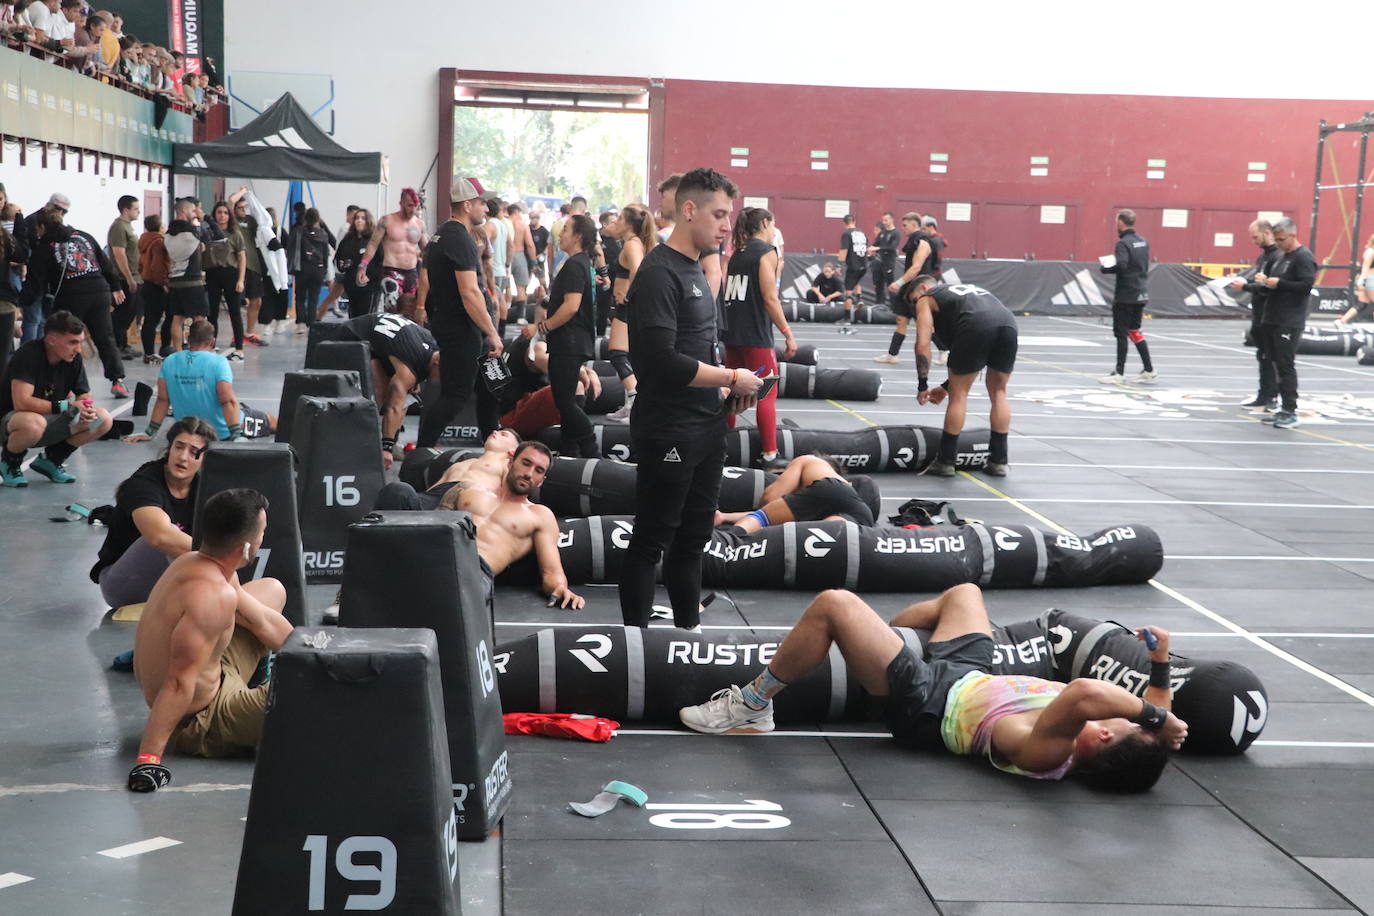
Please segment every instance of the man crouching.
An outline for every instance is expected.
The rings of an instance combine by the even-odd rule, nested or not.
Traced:
[[[131,791],[151,792],[171,782],[171,772],[161,761],[168,743],[179,752],[206,757],[229,756],[255,748],[263,726],[269,686],[266,682],[250,690],[248,683],[264,656],[280,648],[293,628],[281,613],[287,596],[281,582],[267,577],[241,585],[236,571],[253,563],[265,534],[267,499],[251,489],[231,489],[215,494],[204,504],[200,526],[201,547],[176,559],[159,579],[148,599],[135,636],[135,675],[150,708],[135,767],[129,773],[128,786]]]

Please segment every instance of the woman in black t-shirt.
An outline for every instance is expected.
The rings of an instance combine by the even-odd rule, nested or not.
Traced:
[[[334,258],[336,277],[341,285],[342,292],[347,299],[349,319],[357,318],[372,312],[376,290],[370,282],[367,286],[358,286],[356,274],[369,242],[374,232],[375,224],[372,214],[366,208],[354,211],[349,223],[349,229],[340,240]],[[334,298],[333,294],[321,304],[316,316],[316,320],[322,319],[327,308],[332,305]]]
[[[790,358],[797,350],[796,341],[784,317],[775,281],[778,257],[773,244],[773,215],[764,208],[745,207],[737,221],[732,242],[733,250],[727,269],[724,302],[725,325],[721,336],[725,347],[725,366],[754,372],[764,368],[764,376],[776,376],[778,371],[773,332],[775,326],[783,335],[785,343],[784,358]],[[756,422],[760,432],[762,466],[769,470],[782,470],[788,461],[777,456],[776,415],[776,388],[756,404]],[[735,424],[735,414],[726,417],[731,429]]]
[[[558,241],[561,249],[569,256],[555,278],[547,305],[547,318],[532,329],[528,327],[523,332],[527,337],[537,333],[547,341],[549,357],[548,375],[554,400],[560,413],[561,436],[560,454],[567,457],[601,458],[591,423],[584,410],[585,396],[577,393],[582,365],[594,355],[595,325],[594,272],[590,256],[596,245],[597,230],[595,222],[584,214],[576,214],[566,221]]]
[[[110,608],[145,602],[159,578],[173,560],[192,549],[191,532],[198,475],[207,446],[217,438],[214,429],[201,418],[188,417],[179,420],[167,431],[167,452],[156,460],[145,463],[117,488],[115,511],[97,561],[90,574]]]
[[[291,272],[294,278],[297,334],[305,334],[313,321],[320,301],[320,295],[325,285],[331,249],[335,247],[335,240],[328,228],[321,222],[318,210],[312,207],[306,210],[303,221],[293,229],[293,235],[289,242]]]

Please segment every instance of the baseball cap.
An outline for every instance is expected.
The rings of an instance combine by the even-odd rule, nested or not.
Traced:
[[[452,203],[459,203],[478,198],[488,199],[486,191],[477,179],[465,177],[455,177],[452,183],[450,199]]]
[[[67,210],[71,210],[71,202],[68,196],[60,192],[56,192],[51,195],[48,201],[48,205],[58,207]]]

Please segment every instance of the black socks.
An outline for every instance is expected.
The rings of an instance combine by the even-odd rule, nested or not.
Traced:
[[[947,432],[942,432],[939,448],[939,461],[944,464],[948,464],[952,465],[956,463],[958,452],[958,445],[959,435]]]
[[[1004,464],[1008,463],[1008,433],[990,432],[989,461],[993,463]]]
[[[49,460],[56,464],[61,465],[78,449],[65,441],[46,446],[45,453]]]
[[[1153,368],[1147,341],[1142,339],[1136,343],[1136,348],[1142,362],[1144,372],[1152,372]]]
[[[893,332],[888,351],[889,355],[894,356],[898,355],[902,347],[905,340],[906,334],[901,332]]]

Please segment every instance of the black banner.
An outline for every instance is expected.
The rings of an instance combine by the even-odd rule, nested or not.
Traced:
[[[1097,262],[983,260],[979,259],[945,259],[942,278],[945,282],[974,284],[993,293],[1016,313],[1070,316],[1110,316],[1115,277],[1101,273]],[[1181,264],[1152,264],[1147,285],[1149,300],[1145,312],[1156,317],[1222,317],[1249,318],[1248,294],[1232,294],[1223,281],[1211,279]],[[781,291],[784,302],[801,300],[828,259],[827,255],[787,254]],[[1335,294],[1345,292],[1334,288],[1321,288],[1322,304],[1313,310],[1334,311]],[[865,303],[876,303],[869,274],[865,275],[861,289]]]
[[[170,24],[169,30],[173,49],[181,52],[185,55],[184,68],[186,73],[199,73],[202,68],[201,60],[204,55],[202,43],[202,0],[169,0]]]

